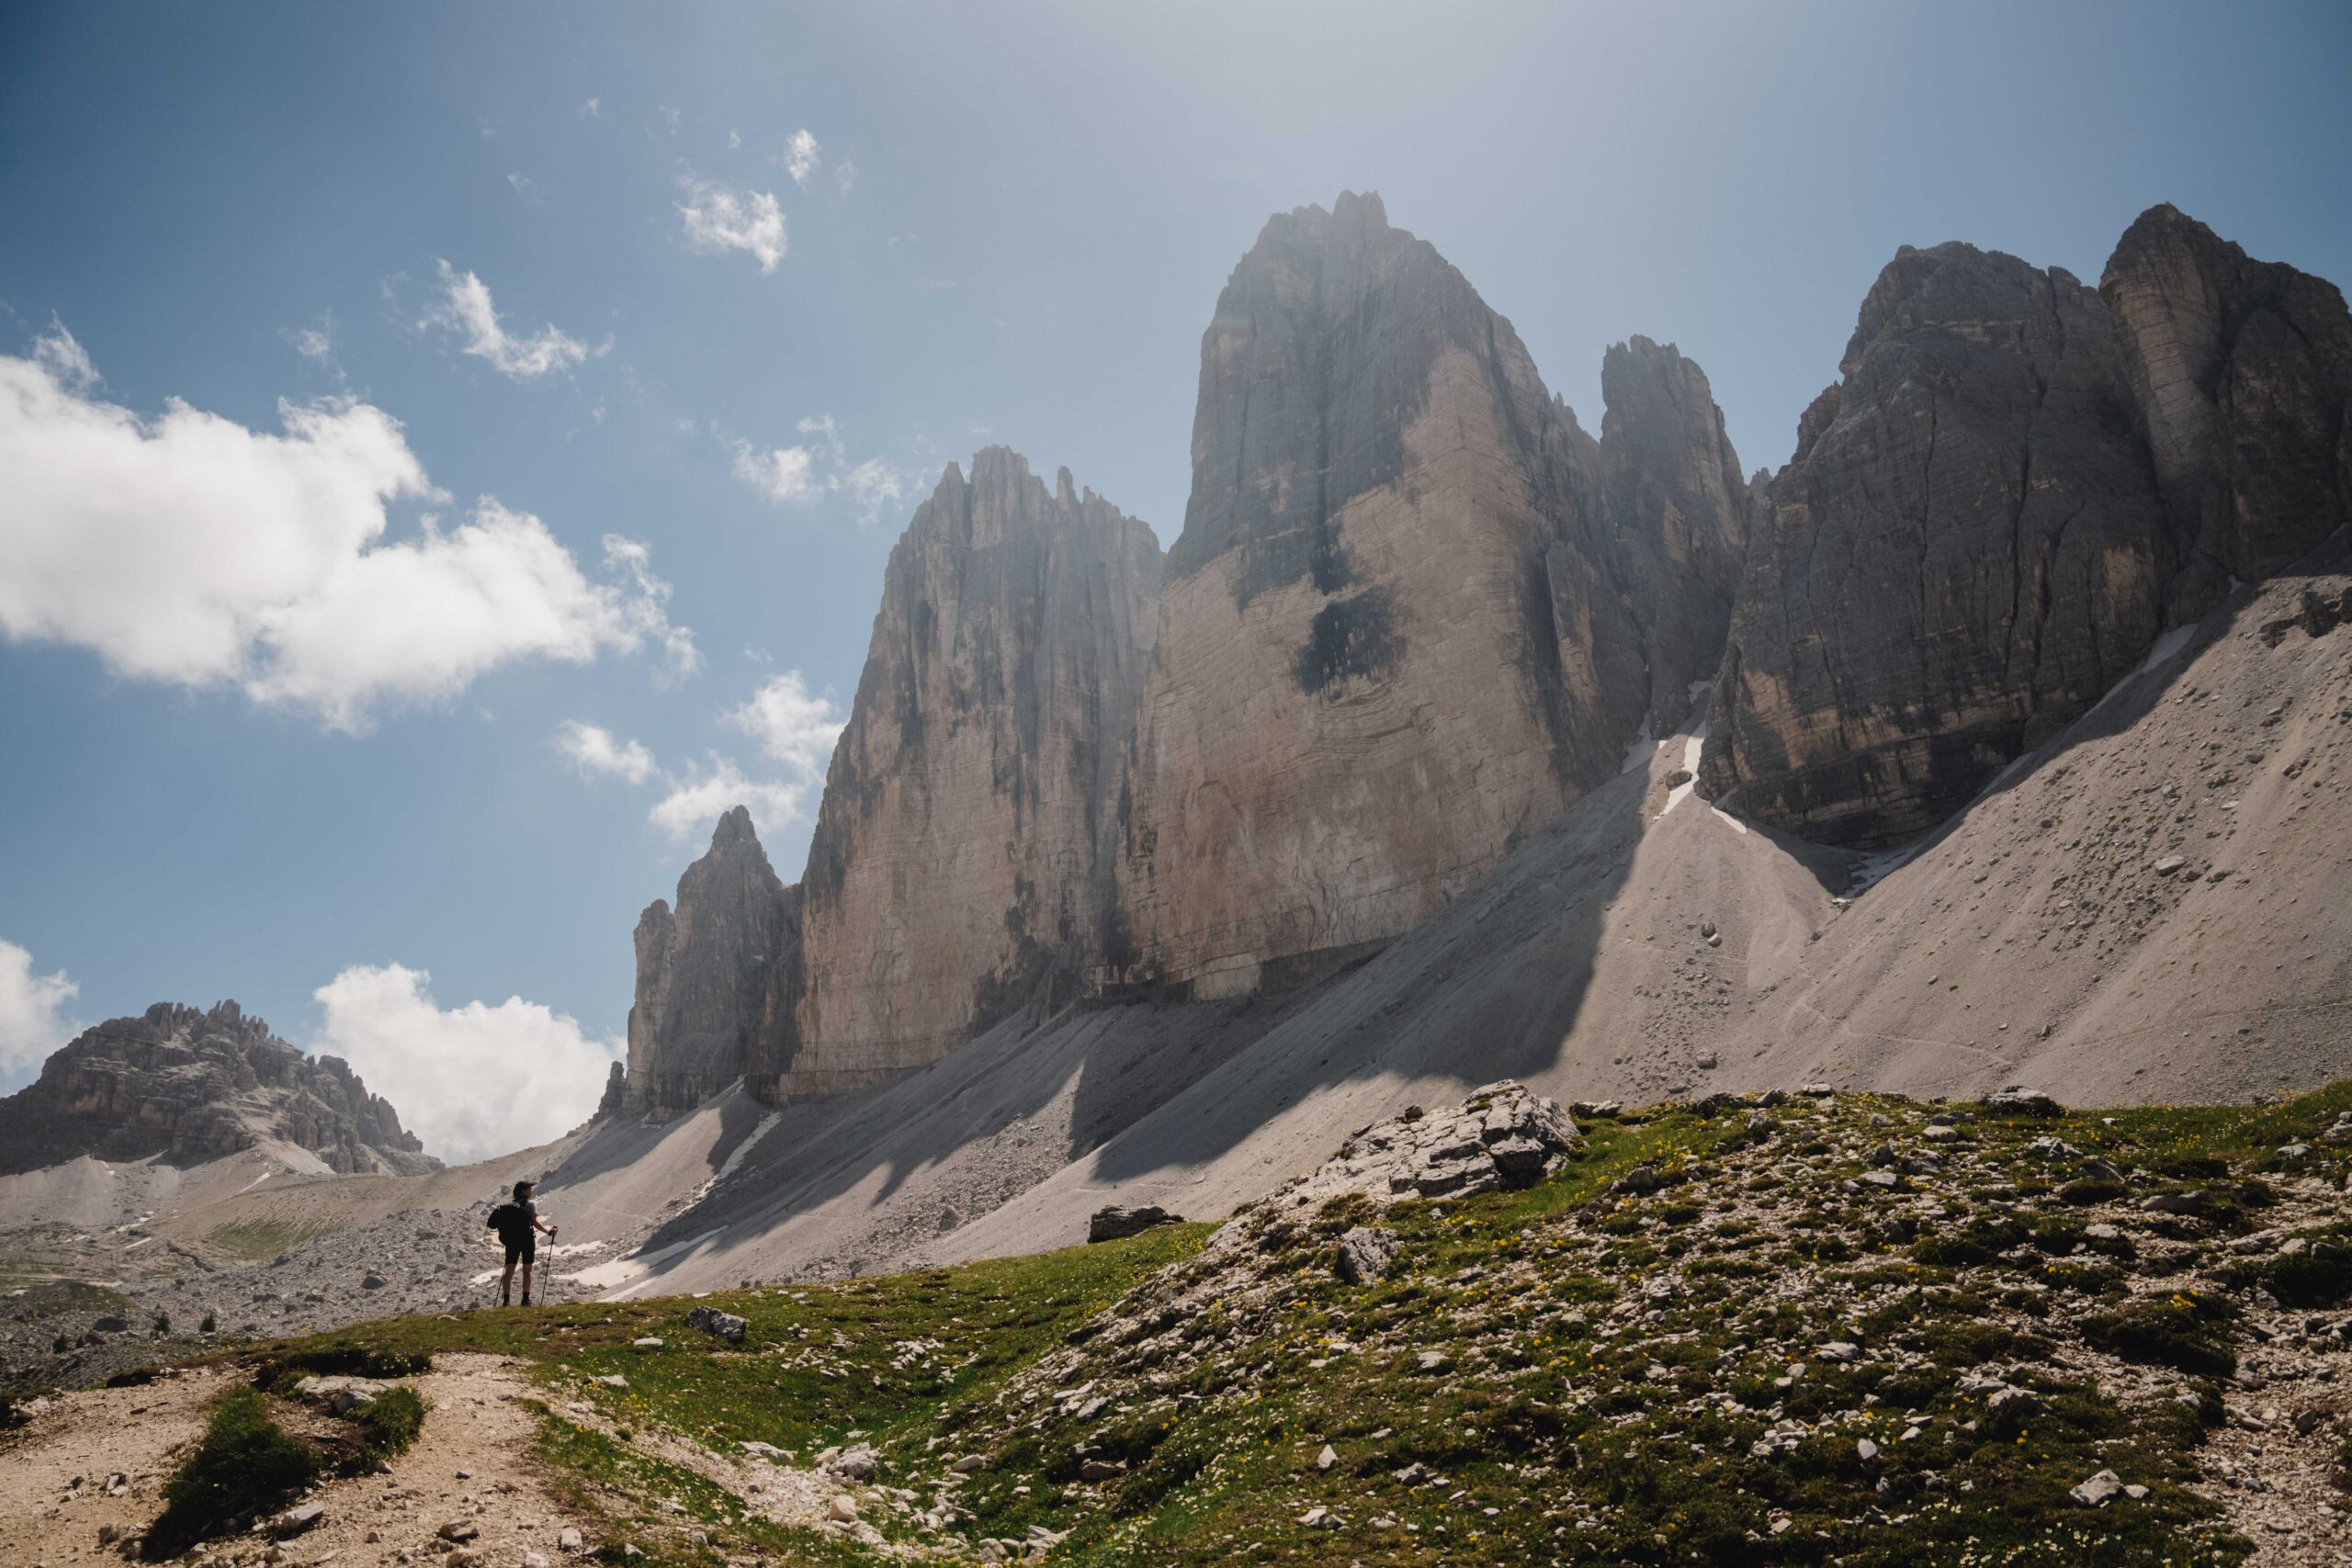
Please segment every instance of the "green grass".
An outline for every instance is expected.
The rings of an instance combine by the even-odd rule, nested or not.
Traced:
[[[398,1319],[278,1348],[303,1363],[471,1348],[521,1357],[545,1393],[542,1453],[606,1527],[607,1551],[634,1544],[654,1563],[714,1563],[729,1552],[821,1563],[873,1561],[840,1540],[783,1530],[634,1439],[659,1431],[726,1453],[768,1442],[808,1463],[825,1447],[865,1440],[883,1456],[882,1482],[929,1503],[952,1484],[964,1541],[1069,1530],[1056,1562],[1214,1565],[1634,1562],[2229,1564],[2247,1554],[2203,1492],[2193,1453],[2222,1413],[2244,1325],[2236,1299],[2193,1269],[2151,1291],[2132,1236],[2193,1242],[2198,1268],[2234,1291],[2267,1290],[2290,1305],[2352,1291],[2334,1230],[2290,1254],[2234,1261],[2220,1247],[2277,1209],[2278,1146],[2313,1136],[2352,1103],[2352,1085],[2251,1109],[2158,1107],[2050,1120],[1979,1106],[1964,1110],[1966,1164],[1943,1145],[1952,1174],[1904,1175],[1894,1202],[1861,1182],[1872,1144],[1920,1148],[1925,1108],[1860,1096],[1779,1106],[1777,1142],[1752,1146],[1743,1107],[1713,1116],[1692,1107],[1592,1122],[1582,1153],[1553,1181],[1460,1202],[1401,1204],[1379,1219],[1402,1237],[1399,1269],[1372,1287],[1344,1286],[1329,1268],[1334,1237],[1374,1214],[1362,1200],[1249,1220],[1249,1287],[1196,1303],[1180,1292],[1212,1268],[1204,1226],[1170,1227],[1115,1244],[844,1283],[717,1293],[708,1302],[750,1322],[740,1349],[685,1327],[685,1299]],[[2129,1404],[2050,1359],[2067,1346],[2172,1371],[2199,1399]],[[2146,1500],[2086,1517],[2066,1491],[2103,1468],[2151,1488]],[[2149,1190],[2196,1190],[2206,1206],[2192,1217],[2144,1213],[2136,1200]],[[1995,1413],[1975,1378],[1991,1366],[2030,1395]],[[1611,1190],[1638,1164],[1664,1179],[1647,1198]],[[894,1540],[929,1539],[880,1506],[865,1517]],[[1092,1381],[1110,1402],[1082,1414],[1059,1391]],[[2092,1161],[2154,1174],[2150,1185],[2112,1183]],[[2324,1150],[2317,1172],[2340,1185],[2346,1153]],[[1942,1204],[1931,1222],[1910,1218],[1912,1193]],[[1329,1529],[1298,1523],[1317,1505],[1343,1519]],[[2054,1135],[2076,1152],[2053,1158],[2027,1147]],[[1817,1354],[1832,1339],[1861,1347],[1843,1363]],[[953,1462],[969,1454],[982,1469],[951,1483]],[[1783,1419],[1804,1429],[1758,1452]]]
[[[166,1507],[144,1538],[144,1551],[151,1560],[176,1556],[198,1541],[236,1530],[255,1517],[290,1503],[320,1472],[318,1457],[310,1447],[286,1432],[271,1416],[263,1394],[240,1388],[217,1404],[197,1446],[164,1484]]]

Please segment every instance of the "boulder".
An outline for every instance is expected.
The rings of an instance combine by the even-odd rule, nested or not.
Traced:
[[[1356,1226],[1344,1233],[1339,1240],[1335,1266],[1337,1273],[1347,1283],[1358,1285],[1374,1283],[1386,1276],[1398,1252],[1399,1239],[1396,1232],[1381,1227]]]
[[[1129,1208],[1111,1204],[1096,1211],[1090,1218],[1087,1240],[1090,1244],[1125,1238],[1161,1225],[1183,1223],[1181,1216],[1156,1205]]]
[[[706,1305],[697,1305],[688,1313],[686,1322],[688,1326],[735,1344],[743,1343],[749,1324],[744,1317]]]

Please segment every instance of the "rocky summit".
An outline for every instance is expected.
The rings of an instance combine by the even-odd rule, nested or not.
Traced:
[[[794,1037],[767,1036],[752,1085],[769,1098],[840,1091],[934,1059],[971,1034],[1022,1007],[1048,1011],[1082,992],[1114,919],[1105,848],[1118,805],[1125,740],[1156,632],[1161,556],[1152,531],[1060,470],[1049,491],[1020,456],[998,446],[978,453],[968,478],[952,463],[892,552],[851,718],[834,751],[805,878],[804,983]]]
[[[1867,296],[1835,384],[1804,412],[1791,463],[1758,486],[1754,527],[1698,779],[1724,807],[1826,842],[1875,847],[1914,836],[1950,818],[2009,762],[2055,735],[2132,669],[2166,628],[2194,625],[2230,586],[2286,570],[2352,518],[2352,324],[2335,287],[2280,265],[2258,263],[2169,206],[2146,212],[2122,237],[2095,292],[2066,273],[1956,243],[1899,253]]]
[[[757,837],[748,809],[739,806],[721,816],[708,850],[680,876],[674,908],[659,898],[643,912],[636,931],[637,997],[629,1014],[624,1104],[665,1114],[693,1108],[742,1076],[752,1041],[778,1016],[787,1019],[797,987],[799,897],[775,876]]]
[[[27,1171],[82,1157],[121,1163],[157,1157],[186,1166],[222,1157],[269,1139],[308,1150],[336,1172],[420,1173],[438,1168],[388,1101],[372,1094],[340,1057],[309,1056],[271,1034],[264,1020],[245,1016],[233,1000],[207,1010],[160,1002],[139,1017],[110,1020],[85,1032],[48,1058],[37,1081],[0,1101],[0,1174]]]
[[[1159,639],[1138,713],[1118,870],[1128,949],[1108,978],[1207,998],[1293,987],[1396,937],[1477,877],[1526,832],[1615,773],[1653,698],[1710,672],[1738,558],[1737,465],[1697,367],[1642,339],[1611,355],[1611,417],[1598,444],[1548,391],[1513,329],[1429,243],[1390,224],[1377,196],[1343,194],[1331,210],[1307,207],[1272,219],[1228,280],[1203,343],[1191,502],[1170,557]]]

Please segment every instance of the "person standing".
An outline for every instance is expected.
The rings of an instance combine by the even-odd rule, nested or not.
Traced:
[[[539,1220],[533,1198],[534,1183],[526,1179],[514,1183],[511,1201],[492,1210],[485,1225],[497,1232],[504,1247],[505,1259],[502,1283],[502,1305],[512,1305],[512,1288],[518,1261],[522,1270],[522,1306],[531,1305],[537,1235],[542,1232],[553,1237],[559,1229]]]

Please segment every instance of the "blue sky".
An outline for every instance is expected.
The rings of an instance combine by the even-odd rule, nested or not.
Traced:
[[[1060,465],[1171,540],[1182,515],[1199,337],[1224,277],[1270,211],[1371,187],[1515,321],[1551,385],[1597,430],[1601,349],[1634,332],[1676,342],[1708,370],[1747,467],[1785,461],[1797,412],[1834,372],[1863,290],[1897,245],[1962,238],[2095,278],[2117,234],[2146,205],[2169,198],[2261,256],[2352,279],[2352,7],[2313,6],[427,6],[12,5],[0,17],[0,351],[16,365],[17,444],[0,452],[0,1083],[21,1082],[60,1030],[168,1000],[237,998],[298,1043],[344,1048],[451,1150],[501,1138],[426,1101],[453,1078],[542,1103],[540,1133],[625,1027],[635,916],[697,852],[723,796],[747,793],[779,872],[798,873],[828,722],[854,692],[888,546],[944,462],[1003,441],[1048,475]]]

